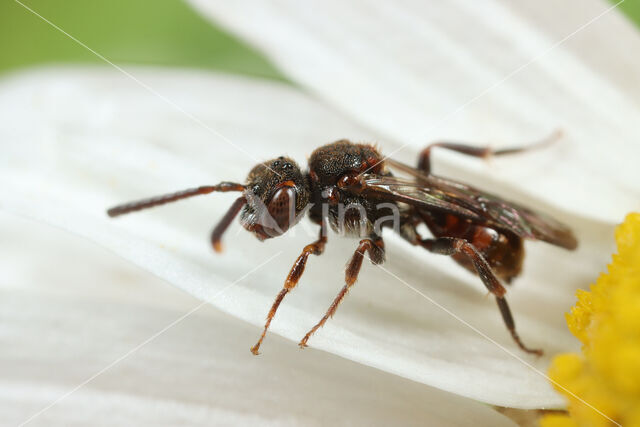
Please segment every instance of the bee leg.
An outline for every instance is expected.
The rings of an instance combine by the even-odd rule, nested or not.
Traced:
[[[309,339],[317,330],[323,326],[328,319],[334,315],[338,307],[350,289],[356,281],[361,268],[365,252],[368,252],[370,260],[374,264],[381,264],[384,260],[384,243],[381,237],[377,236],[361,240],[350,261],[346,269],[345,278],[346,283],[333,301],[326,313],[322,318],[304,337],[298,345],[302,348],[306,347]]]
[[[495,150],[488,146],[481,147],[455,142],[439,142],[433,143],[426,147],[419,155],[418,168],[429,175],[431,168],[430,162],[431,150],[436,147],[442,148],[468,155],[473,157],[486,158],[494,156],[519,153],[524,152],[542,147],[554,142],[562,136],[561,131],[556,130],[549,136],[539,141],[520,146],[506,148]]]
[[[420,241],[421,246],[434,253],[445,255],[463,254],[467,256],[473,264],[477,273],[486,287],[495,297],[504,322],[512,337],[519,347],[526,352],[541,356],[543,352],[539,349],[530,349],[523,344],[515,328],[515,323],[505,297],[506,290],[499,281],[491,269],[488,263],[475,247],[467,241],[459,238],[442,237],[435,239],[425,239]]]
[[[320,236],[316,241],[304,247],[302,252],[293,265],[285,281],[283,288],[277,296],[268,314],[263,331],[257,343],[250,349],[254,355],[258,355],[260,346],[265,337],[266,333],[277,310],[285,295],[295,287],[300,279],[304,271],[308,257],[312,254],[319,255],[323,253],[325,245],[327,241],[326,232],[326,225],[323,221],[321,225]]]

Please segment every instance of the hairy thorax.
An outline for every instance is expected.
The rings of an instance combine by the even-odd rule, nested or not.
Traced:
[[[311,220],[319,222],[323,216],[327,217],[330,225],[334,231],[351,236],[362,237],[375,234],[384,219],[389,218],[388,223],[392,222],[391,217],[393,213],[391,208],[393,204],[369,197],[360,196],[343,190],[338,186],[338,181],[346,175],[351,174],[373,173],[381,175],[388,175],[384,167],[383,157],[374,146],[367,144],[358,144],[352,143],[347,140],[342,140],[317,148],[311,155],[309,161],[310,178],[313,206],[310,211]]]

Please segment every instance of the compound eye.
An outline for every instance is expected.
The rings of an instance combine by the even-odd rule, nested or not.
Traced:
[[[272,224],[277,227],[265,227],[265,231],[273,235],[280,235],[287,231],[290,226],[292,226],[295,219],[295,204],[296,192],[295,187],[290,186],[286,186],[278,189],[271,198],[268,203],[267,208]]]

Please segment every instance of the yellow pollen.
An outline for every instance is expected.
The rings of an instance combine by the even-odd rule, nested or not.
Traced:
[[[582,354],[562,354],[555,357],[549,370],[549,377],[580,398],[576,398],[560,388],[556,387],[568,400],[568,415],[548,415],[541,419],[541,427],[598,426],[613,426],[609,420],[582,402],[587,402],[622,426],[640,426],[640,213],[632,213],[627,216],[623,224],[616,228],[617,254],[613,255],[607,273],[602,273],[588,291],[578,290],[576,304],[566,316],[569,329],[582,343]]]

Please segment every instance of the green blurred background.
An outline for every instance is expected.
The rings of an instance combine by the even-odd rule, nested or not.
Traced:
[[[168,65],[212,69],[278,80],[287,81],[263,56],[225,31],[202,18],[182,0],[21,0],[20,1],[115,63]],[[39,64],[72,62],[77,63],[102,63],[100,59],[34,15],[14,0],[0,0],[0,73]],[[640,1],[627,0],[618,7],[636,23],[640,25]]]
[[[115,63],[147,64],[205,68],[280,80],[285,79],[263,56],[225,31],[206,20],[182,0],[21,0],[19,1]],[[23,67],[49,63],[102,63],[102,60],[58,31],[13,0],[0,0],[0,73]]]

